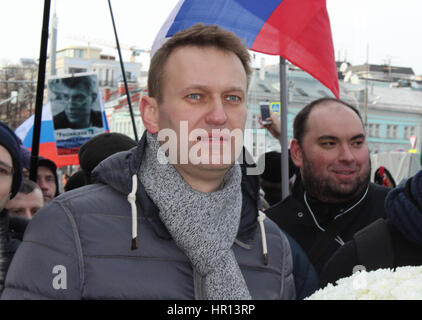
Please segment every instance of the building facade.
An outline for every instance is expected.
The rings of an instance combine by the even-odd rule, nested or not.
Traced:
[[[410,147],[410,137],[415,136],[417,140],[415,149],[420,150],[422,131],[422,92],[412,87],[390,87],[383,82],[371,81],[367,87],[363,84],[356,84],[339,80],[340,98],[357,108],[360,112],[366,128],[368,145],[371,153],[376,153],[390,151],[408,151]],[[264,152],[274,150],[281,150],[279,142],[272,138],[266,130],[260,128],[257,118],[259,111],[259,103],[265,101],[280,101],[279,80],[279,65],[265,67],[263,71],[257,68],[252,76],[248,96],[248,106],[249,110],[244,143],[256,160]],[[287,117],[288,125],[287,132],[289,142],[293,137],[293,120],[297,113],[307,104],[314,100],[324,97],[335,97],[332,93],[318,81],[305,72],[289,64],[287,73],[288,89],[288,96]]]

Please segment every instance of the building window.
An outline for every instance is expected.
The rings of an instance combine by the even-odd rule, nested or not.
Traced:
[[[377,124],[375,126],[375,131],[374,136],[376,137],[380,137],[380,126],[381,125]]]
[[[392,126],[392,138],[397,139],[398,126],[397,125],[393,125],[395,126]]]
[[[82,68],[78,68],[70,67],[68,71],[68,72],[72,74],[79,73],[83,73],[87,72],[87,69]]]
[[[84,56],[84,51],[81,49],[74,49],[73,56],[73,57],[78,58],[83,58]]]
[[[407,126],[404,127],[404,132],[403,136],[405,139],[409,137],[409,127]]]
[[[390,138],[391,136],[391,125],[387,125],[386,128],[386,138]]]
[[[415,127],[413,126],[411,127],[410,128],[410,132],[409,137],[412,136],[416,135],[415,134]]]

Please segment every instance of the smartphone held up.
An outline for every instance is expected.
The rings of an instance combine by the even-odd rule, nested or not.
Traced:
[[[267,125],[272,124],[272,120],[270,119],[266,119],[271,117],[270,110],[270,106],[269,102],[261,102],[260,104],[261,120],[263,125]]]

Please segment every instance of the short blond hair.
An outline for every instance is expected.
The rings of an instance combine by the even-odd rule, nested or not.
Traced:
[[[148,76],[148,92],[149,96],[157,99],[158,103],[162,103],[163,93],[164,66],[173,51],[180,47],[186,46],[209,47],[214,47],[223,51],[232,52],[239,58],[245,70],[248,84],[252,71],[250,65],[250,55],[247,48],[237,36],[233,33],[214,25],[203,25],[199,23],[185,30],[181,31],[176,34],[160,47],[153,56],[151,60]]]

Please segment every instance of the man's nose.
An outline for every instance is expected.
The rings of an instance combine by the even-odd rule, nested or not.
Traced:
[[[37,183],[41,189],[46,189],[46,184],[44,179],[40,178],[37,180]]]
[[[347,162],[351,162],[355,160],[355,158],[350,146],[351,145],[345,144],[341,146],[339,160]]]
[[[24,212],[24,214],[25,218],[30,219],[32,219],[31,209],[30,208],[26,208]]]
[[[207,115],[206,117],[206,121],[211,124],[214,124],[219,125],[224,124],[227,120],[227,115],[225,111],[223,102],[219,99],[213,99],[211,103],[211,109]]]

